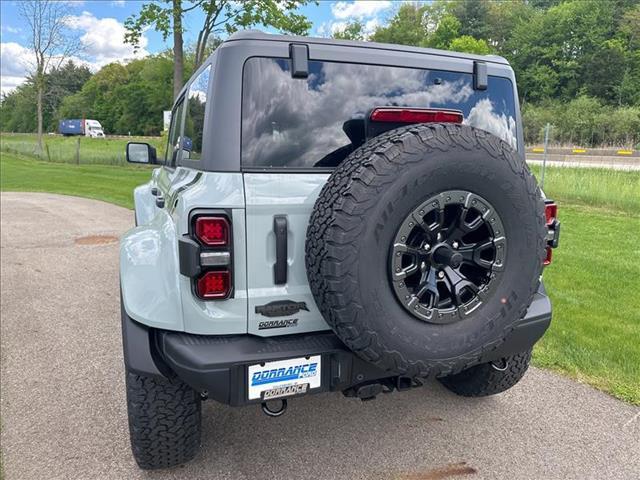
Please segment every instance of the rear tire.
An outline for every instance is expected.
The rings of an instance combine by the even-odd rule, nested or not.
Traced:
[[[201,433],[201,400],[199,394],[181,381],[142,376],[127,370],[126,377],[127,402],[131,444],[134,458],[141,469],[156,469],[167,468],[182,464],[194,458],[199,449]]]
[[[531,356],[531,349],[503,359],[498,362],[491,362],[478,365],[451,376],[444,377],[439,379],[446,388],[460,396],[471,397],[482,397],[497,394],[507,390],[519,382],[529,367]]]

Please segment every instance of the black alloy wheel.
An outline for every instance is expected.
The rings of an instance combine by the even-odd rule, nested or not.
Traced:
[[[488,296],[493,282],[497,280],[504,268],[507,246],[503,224],[495,208],[479,195],[463,190],[449,190],[429,198],[409,214],[402,222],[394,239],[389,258],[391,283],[396,296],[405,309],[418,319],[431,323],[444,324],[459,321],[478,308]]]

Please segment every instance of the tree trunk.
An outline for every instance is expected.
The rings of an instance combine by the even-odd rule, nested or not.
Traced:
[[[173,42],[174,64],[173,90],[174,96],[174,100],[176,99],[183,86],[184,70],[183,45],[182,16],[181,0],[173,0]]]
[[[43,90],[44,88],[42,74],[38,73],[36,78],[37,90],[37,126],[38,148],[38,152],[39,154],[43,152]]]
[[[201,30],[198,35],[198,38],[196,44],[195,53],[194,70],[198,70],[197,69],[200,65],[202,61],[201,55],[202,57],[201,49],[203,48],[201,47],[202,43],[203,31]]]

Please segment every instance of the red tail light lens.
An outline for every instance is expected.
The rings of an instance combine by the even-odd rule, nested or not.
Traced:
[[[461,111],[453,110],[425,109],[415,108],[397,108],[386,107],[382,108],[377,108],[372,111],[370,115],[370,120],[374,122],[407,123],[407,124],[416,123],[429,123],[433,122],[440,123],[462,123],[463,119],[463,115]]]
[[[545,207],[545,213],[546,225],[548,230],[547,239],[546,255],[542,265],[547,266],[552,263],[552,249],[558,247],[558,241],[560,228],[560,224],[557,219],[558,209],[557,204],[550,200],[547,200]]]
[[[551,225],[553,222],[557,217],[557,204],[553,203],[547,203],[545,206],[545,210],[546,222],[547,226]]]
[[[222,299],[227,297],[230,292],[230,272],[227,270],[222,270],[218,271],[210,271],[205,273],[197,280],[197,295],[204,299]]]
[[[227,246],[229,242],[229,229],[230,231],[228,220],[224,217],[217,217],[203,216],[197,218],[195,224],[195,234],[199,241],[208,246],[214,246],[218,247],[223,246]]]

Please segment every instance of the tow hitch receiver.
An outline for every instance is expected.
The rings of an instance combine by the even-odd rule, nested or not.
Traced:
[[[279,402],[278,408],[272,408],[269,406],[269,402],[265,401],[261,404],[262,411],[268,416],[273,417],[278,417],[283,415],[287,409],[288,403],[286,398],[281,399],[269,401],[275,403]]]

